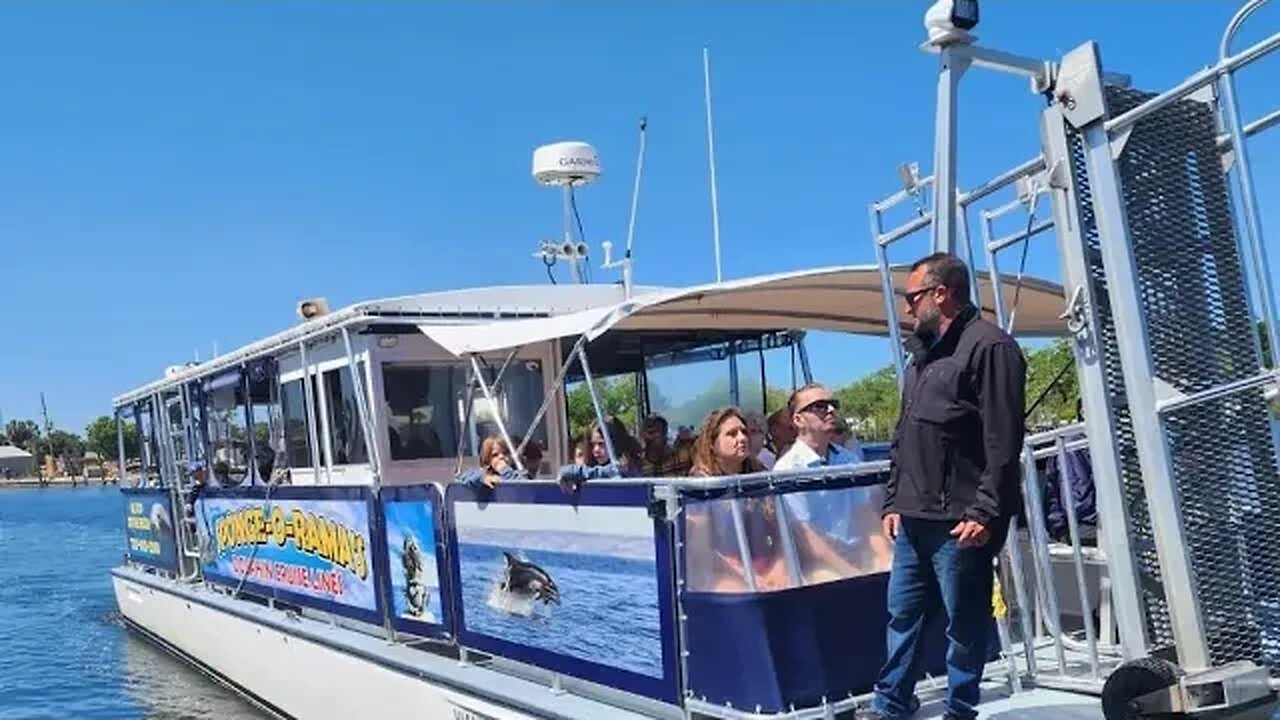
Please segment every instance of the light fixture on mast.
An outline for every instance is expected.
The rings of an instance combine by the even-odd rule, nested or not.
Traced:
[[[582,264],[589,256],[589,248],[580,236],[575,240],[574,229],[574,189],[594,182],[601,175],[601,166],[595,149],[589,143],[574,141],[565,141],[542,146],[534,150],[532,164],[532,176],[541,185],[561,188],[563,200],[563,242],[559,244],[543,242],[537,255],[549,263],[557,259],[568,260],[574,282],[583,283]]]

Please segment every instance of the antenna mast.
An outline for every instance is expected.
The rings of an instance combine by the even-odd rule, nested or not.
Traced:
[[[704,98],[706,114],[710,177],[711,202],[716,279],[717,283],[722,280],[721,267],[720,238],[716,174],[711,99],[709,59],[709,48],[703,47]]]

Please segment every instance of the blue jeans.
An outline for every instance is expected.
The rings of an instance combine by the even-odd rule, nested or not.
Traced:
[[[894,556],[888,590],[887,659],[876,685],[872,708],[887,718],[907,718],[913,713],[913,690],[923,674],[924,628],[939,612],[946,612],[948,647],[946,657],[948,684],[944,710],[960,720],[976,718],[981,682],[991,632],[993,559],[1003,541],[1003,528],[991,527],[991,537],[984,546],[960,549],[949,533],[955,522],[902,518],[894,547]]]

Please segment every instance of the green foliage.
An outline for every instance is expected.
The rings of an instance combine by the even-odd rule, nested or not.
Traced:
[[[49,434],[42,445],[42,453],[58,458],[82,458],[85,451],[85,443],[78,435],[66,431],[54,429]]]
[[[87,449],[97,453],[102,460],[113,460],[118,459],[118,452],[115,420],[109,416],[100,416],[89,424],[85,431],[86,444]],[[124,423],[124,440],[126,456],[131,459],[136,459],[140,457],[139,439],[136,425],[132,423]]]
[[[41,438],[40,427],[32,420],[12,420],[5,426],[5,434],[9,443],[34,454],[39,450],[39,442]]]
[[[864,441],[884,441],[891,436],[898,415],[900,398],[896,373],[892,365],[888,365],[846,386],[837,389],[833,392],[841,404],[842,415],[854,421],[856,434]]]
[[[1073,353],[1068,340],[1060,339],[1039,350],[1033,351],[1024,351],[1027,362],[1027,377],[1026,400],[1028,411],[1044,395],[1027,420],[1030,427],[1053,426],[1074,421],[1077,415],[1076,407],[1079,396],[1078,376],[1075,370]]]
[[[628,375],[612,378],[595,380],[594,385],[605,415],[615,415],[629,428],[634,428],[636,421],[635,382],[633,376]],[[584,433],[597,418],[586,383],[580,383],[567,393],[567,409],[570,437],[577,437]]]

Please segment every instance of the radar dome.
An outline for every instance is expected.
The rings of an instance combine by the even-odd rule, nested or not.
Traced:
[[[567,141],[545,145],[536,149],[533,154],[532,173],[535,180],[541,184],[551,186],[582,186],[594,181],[602,173],[596,149],[586,142]]]

